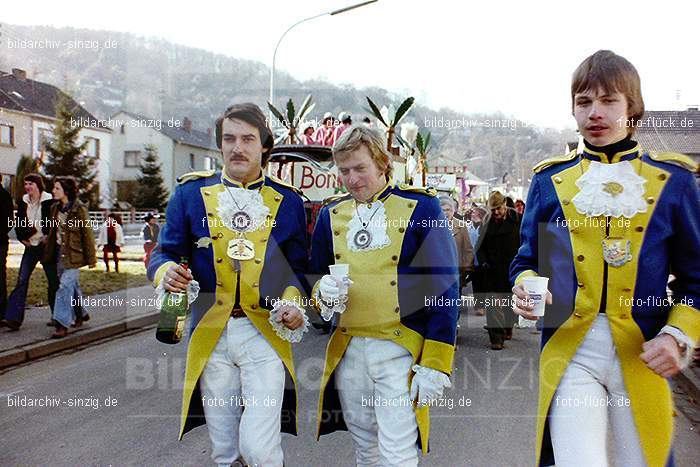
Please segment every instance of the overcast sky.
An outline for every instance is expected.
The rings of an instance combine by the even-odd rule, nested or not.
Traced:
[[[499,111],[542,126],[573,127],[568,89],[572,72],[583,59],[600,48],[609,49],[629,59],[640,72],[646,107],[650,110],[677,109],[700,103],[700,65],[699,54],[700,8],[697,1],[572,2],[556,1],[527,2],[517,1],[380,0],[374,4],[336,16],[323,16],[295,27],[284,39],[277,54],[277,66],[299,79],[322,77],[338,84],[347,83],[359,86],[380,86],[403,95],[414,95],[420,102],[435,108],[446,107],[465,112]],[[3,9],[1,21],[12,24],[65,26],[130,32],[140,35],[160,37],[181,44],[271,64],[274,47],[284,30],[301,19],[355,3],[351,0],[257,1],[160,1],[128,0],[99,4],[85,2],[34,0]]]

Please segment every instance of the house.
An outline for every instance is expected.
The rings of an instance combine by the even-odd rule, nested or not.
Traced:
[[[10,186],[15,174],[17,165],[22,155],[30,155],[43,161],[46,156],[46,142],[52,137],[53,127],[56,122],[55,104],[61,97],[73,111],[76,121],[80,121],[83,126],[79,134],[79,143],[88,141],[86,152],[96,159],[96,180],[99,185],[99,198],[101,207],[111,207],[112,195],[109,188],[111,176],[108,158],[111,150],[111,130],[93,116],[84,108],[55,86],[27,78],[26,71],[15,68],[9,73],[0,71],[0,172],[3,176],[3,185]]]
[[[643,149],[651,151],[681,153],[689,156],[700,164],[700,111],[697,105],[687,107],[687,110],[679,111],[646,111],[642,120],[638,123],[634,139],[638,141]]]
[[[173,118],[166,120],[154,119],[123,110],[110,117],[110,125],[114,130],[111,157],[112,178],[117,199],[126,200],[140,173],[140,166],[144,156],[146,145],[152,145],[156,148],[166,189],[172,194],[178,176],[193,171],[214,169],[220,162],[220,153],[216,145],[214,134],[211,128],[204,131],[193,129],[191,120],[186,117],[181,121]]]

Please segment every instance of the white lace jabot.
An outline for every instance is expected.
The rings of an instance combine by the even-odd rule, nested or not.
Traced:
[[[647,212],[647,204],[644,199],[646,179],[637,174],[631,162],[627,161],[611,164],[603,164],[596,161],[592,161],[588,170],[575,182],[580,191],[571,199],[579,213],[590,217],[603,216],[618,217],[622,216],[630,218],[639,213]]]

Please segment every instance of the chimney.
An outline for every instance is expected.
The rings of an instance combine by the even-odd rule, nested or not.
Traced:
[[[188,117],[184,117],[183,124],[183,129],[188,132],[191,132],[192,128],[192,122]]]
[[[12,71],[12,75],[17,79],[21,81],[25,81],[27,77],[26,75],[26,71],[22,69],[17,68],[13,68]]]

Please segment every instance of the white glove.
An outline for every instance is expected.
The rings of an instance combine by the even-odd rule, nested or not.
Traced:
[[[423,367],[419,365],[414,365],[412,369],[415,373],[410,389],[410,398],[413,402],[418,397],[417,404],[419,406],[428,405],[430,401],[434,401],[443,395],[443,391],[445,387],[450,388],[451,384],[449,377],[445,374],[439,371],[427,367]]]
[[[324,275],[320,281],[319,286],[319,292],[323,300],[329,301],[333,301],[337,300],[340,296],[340,288],[335,278],[330,275]]]

